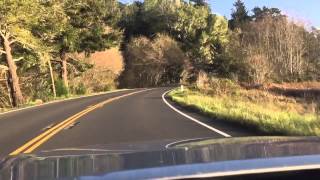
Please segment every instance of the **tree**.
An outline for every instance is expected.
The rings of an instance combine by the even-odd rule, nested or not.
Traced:
[[[55,84],[54,71],[52,66],[52,62],[56,54],[56,52],[59,47],[56,40],[61,36],[63,31],[68,25],[68,20],[63,8],[63,3],[58,1],[45,1],[41,3],[42,7],[41,15],[39,18],[39,22],[34,26],[32,30],[36,37],[40,39],[42,43],[41,48],[39,48],[39,54],[46,63],[49,70],[50,75],[51,85],[52,92],[54,97],[56,97],[56,89]]]
[[[131,37],[133,37],[141,35],[146,36],[150,38],[154,37],[157,33],[166,33],[171,34],[170,30],[172,26],[176,20],[176,11],[181,5],[181,1],[179,0],[174,1],[170,0],[146,0],[142,3],[137,1],[132,4],[125,6],[122,10],[123,15],[121,19],[120,26],[124,29],[125,33],[125,42],[129,41]]]
[[[252,19],[257,21],[260,20],[261,20],[266,17],[271,17],[275,18],[280,17],[278,18],[284,17],[286,16],[282,15],[281,10],[280,10],[277,8],[268,8],[264,6],[263,8],[257,7],[256,7],[251,11],[254,13],[252,17]]]
[[[191,54],[194,64],[200,68],[204,65],[212,63],[219,52],[219,50],[221,54],[221,48],[227,43],[228,25],[227,20],[223,17],[216,15],[212,14],[208,6],[199,6],[190,4],[186,4],[177,10],[177,19],[173,27],[172,33],[175,38],[182,43],[183,49]]]
[[[309,32],[306,32],[305,36],[305,40],[306,44],[307,54],[305,55],[307,60],[306,69],[306,76],[308,80],[315,80],[319,81],[320,79],[320,71],[319,73],[320,65],[320,30],[319,30],[315,28],[311,28],[313,29]]]
[[[208,22],[207,20],[210,13],[210,11],[208,7],[204,6],[195,6],[191,4],[186,4],[184,5],[178,9],[177,14],[176,13],[177,18],[172,27],[173,36],[179,41],[183,43],[185,49],[191,49],[196,42],[197,42],[200,37],[202,32],[206,29]]]
[[[145,0],[144,3],[143,10],[144,16],[143,18],[149,29],[148,31],[149,31],[148,37],[152,37],[158,33],[170,33],[170,28],[174,23],[176,20],[176,13],[177,9],[182,6],[181,5],[180,0],[172,1],[174,0]]]
[[[39,42],[37,38],[32,34],[32,26],[37,23],[39,15],[40,4],[36,1],[32,0],[21,1],[13,0],[6,1],[0,1],[0,23],[1,21],[0,29],[1,53],[5,55],[6,63],[9,69],[10,87],[12,95],[12,100],[14,107],[24,102],[24,98],[21,90],[20,85],[19,77],[17,73],[17,67],[16,62],[23,59],[23,56],[17,58],[14,50],[18,47],[28,50],[32,50],[39,46]]]
[[[234,42],[229,45],[228,50],[231,55],[236,61],[234,62],[239,68],[238,72],[240,80],[248,81],[254,83],[261,83],[266,80],[283,81],[296,81],[301,80],[305,77],[306,67],[306,56],[307,52],[305,34],[307,33],[304,27],[288,20],[285,16],[281,16],[281,18],[273,16],[265,16],[258,20],[247,23],[240,29],[233,32],[235,38],[230,41]]]
[[[194,2],[196,6],[208,6],[208,4],[206,0],[191,0],[191,2]]]
[[[230,29],[234,30],[236,28],[241,28],[242,25],[247,22],[250,21],[250,17],[246,8],[244,2],[240,1],[242,0],[237,0],[234,4],[234,8],[232,12],[230,22],[229,20],[229,25]]]
[[[144,14],[143,9],[143,3],[136,1],[129,5],[124,6],[121,10],[122,16],[121,15],[121,20],[119,22],[119,26],[124,32],[124,43],[128,43],[131,38],[136,36],[143,35],[147,36],[146,35],[150,34],[148,28],[148,27],[143,19]]]
[[[65,87],[68,87],[68,69],[67,67],[68,53],[79,52],[84,52],[88,55],[93,52],[106,49],[113,46],[118,45],[121,38],[121,34],[118,30],[113,28],[116,23],[113,19],[119,18],[119,14],[118,5],[115,0],[99,0],[95,1],[87,0],[68,0],[64,2],[64,8],[65,12],[69,19],[69,23],[62,32],[60,37],[57,39],[57,43],[60,45],[59,50],[59,55],[61,62],[61,76],[63,80]]]
[[[206,64],[212,64],[216,58],[216,56],[222,53],[226,44],[228,43],[228,23],[226,19],[224,17],[210,14],[208,18],[208,24],[206,29],[202,32],[199,43],[199,57],[201,57],[202,62]]]
[[[188,3],[177,0],[178,1],[166,0],[147,0],[142,3],[137,2],[125,7],[123,11],[124,15],[121,22],[122,27],[125,29],[126,39],[125,44],[130,38],[143,35],[149,38],[154,38],[156,34],[161,33],[167,34],[179,42],[182,50],[186,52],[192,61],[194,66],[198,68],[202,68],[208,64],[212,64],[216,56],[223,51],[223,49],[227,42],[228,26],[227,20],[225,18],[212,14],[208,4],[204,1],[193,1]],[[129,61],[131,60],[126,58],[126,62]]]

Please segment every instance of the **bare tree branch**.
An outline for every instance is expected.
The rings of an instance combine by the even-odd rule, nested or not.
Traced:
[[[0,49],[0,56],[2,54],[6,54],[6,53],[1,47]]]
[[[17,42],[17,40],[13,40],[9,42],[10,45],[16,42]]]
[[[0,31],[0,36],[5,39],[6,37],[5,38],[5,33],[2,31]]]
[[[70,55],[67,55],[68,58],[75,61],[80,61],[80,60]]]
[[[24,57],[20,57],[16,59],[13,60],[16,62],[21,60],[25,58]]]

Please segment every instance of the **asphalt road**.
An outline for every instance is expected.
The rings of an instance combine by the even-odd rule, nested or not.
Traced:
[[[162,95],[171,88],[144,89],[129,90],[59,102],[49,104],[0,115],[0,159],[10,154],[35,138],[40,137],[37,141],[38,145],[33,149],[31,153],[45,150],[65,148],[74,148],[102,144],[133,143],[161,140],[176,139],[176,140],[208,137],[223,138],[224,136],[176,112],[164,102]],[[172,102],[167,101],[172,105],[179,110],[205,124],[232,136],[249,136],[256,135],[254,132],[226,123],[205,117],[193,112],[188,112],[176,106]],[[73,123],[64,127],[60,126],[69,118],[85,109],[85,112],[73,118]],[[57,132],[48,136],[49,130]],[[94,105],[102,102],[106,102],[97,106]]]

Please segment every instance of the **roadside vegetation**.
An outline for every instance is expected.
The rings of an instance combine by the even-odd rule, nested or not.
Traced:
[[[320,135],[320,125],[319,102],[310,100],[303,98],[298,98],[288,97],[270,92],[266,90],[259,89],[254,89],[248,90],[227,79],[210,79],[210,85],[205,88],[193,87],[189,87],[182,91],[179,89],[169,92],[169,97],[175,102],[185,107],[190,108],[211,117],[215,120],[225,121],[229,121],[247,128],[251,128],[272,135]]]
[[[39,103],[93,92],[98,92],[116,88],[117,84],[116,80],[117,75],[111,73],[104,69],[100,69],[93,64],[88,62],[90,55],[98,51],[103,51],[120,45],[122,35],[120,30],[116,25],[120,16],[120,4],[114,0],[93,1],[89,0],[80,1],[67,0],[65,1],[9,0],[0,2],[0,106],[1,110],[9,109],[13,107],[20,107],[33,104],[35,102]],[[79,54],[86,54],[81,59]],[[89,77],[93,83],[88,83]]]

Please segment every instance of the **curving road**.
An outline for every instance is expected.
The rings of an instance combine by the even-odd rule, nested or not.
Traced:
[[[186,111],[178,107],[168,100],[163,99],[163,94],[172,88],[157,88],[155,89],[141,89],[129,90],[76,99],[53,103],[0,115],[0,159],[10,154],[13,155],[21,153],[32,153],[44,150],[67,148],[83,147],[92,145],[105,144],[132,143],[160,140],[174,139],[176,140],[209,137],[222,138],[228,136],[251,136],[256,134],[245,129],[235,126],[231,124],[207,118],[198,114]]]

